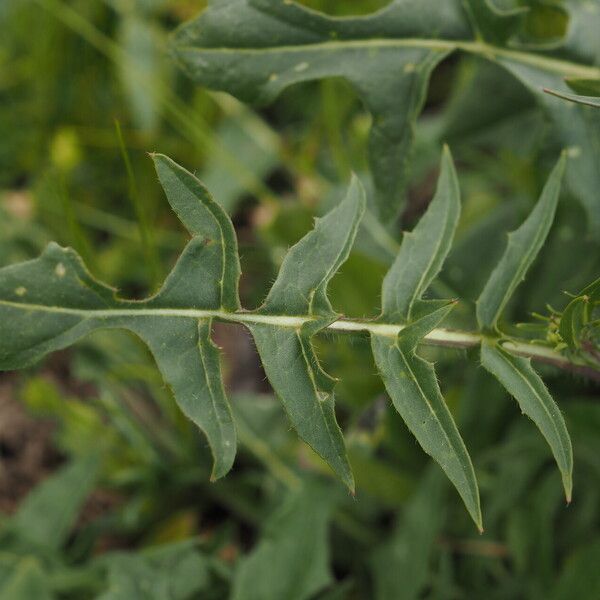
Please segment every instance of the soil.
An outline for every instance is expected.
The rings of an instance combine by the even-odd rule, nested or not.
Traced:
[[[61,457],[54,448],[52,440],[53,426],[50,422],[29,416],[17,398],[17,377],[0,373],[0,513],[10,514],[15,511],[21,499],[40,481],[52,472],[61,462]]]

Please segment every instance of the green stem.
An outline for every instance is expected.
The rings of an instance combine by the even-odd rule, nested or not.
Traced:
[[[33,312],[77,315],[83,318],[95,318],[106,319],[111,318],[155,316],[203,319],[214,319],[245,324],[265,324],[283,328],[299,329],[306,323],[317,320],[317,317],[309,315],[295,316],[262,314],[242,311],[230,312],[224,310],[167,308],[150,308],[123,301],[123,308],[107,309],[79,309],[0,300],[0,306],[7,306]],[[592,379],[600,381],[600,369],[578,358],[567,356],[546,346],[513,339],[500,341],[501,345],[510,352],[550,364],[562,369],[580,373]],[[374,335],[395,338],[404,327],[403,325],[371,320],[360,320],[341,318],[326,326],[323,330],[347,332],[368,332]],[[479,346],[485,335],[477,332],[436,328],[426,335],[422,340],[423,344],[460,348],[467,348]]]

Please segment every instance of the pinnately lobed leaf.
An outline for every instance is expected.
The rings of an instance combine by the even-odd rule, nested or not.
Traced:
[[[156,168],[170,203],[193,235],[173,270],[158,293],[147,301],[133,302],[118,299],[113,289],[96,281],[73,251],[51,243],[38,259],[0,269],[0,369],[18,368],[33,363],[49,352],[68,346],[96,329],[117,327],[133,331],[148,345],[165,380],[173,390],[177,402],[185,414],[205,433],[214,457],[213,478],[221,477],[230,470],[235,455],[236,439],[232,416],[223,389],[219,361],[209,335],[211,321],[209,315],[203,318],[178,314],[177,309],[219,310],[222,306],[232,309],[238,306],[237,287],[239,268],[235,235],[231,222],[202,185],[189,173],[164,156],[154,156]]]
[[[298,433],[331,467],[351,491],[355,488],[342,434],[335,417],[334,379],[322,370],[312,344],[313,335],[339,320],[327,297],[327,284],[348,257],[365,209],[365,193],[358,179],[353,178],[344,201],[315,223],[314,229],[289,250],[264,304],[256,312],[241,309],[238,294],[240,269],[235,232],[228,216],[212,199],[204,186],[191,174],[163,155],[154,155],[155,167],[170,204],[193,236],[157,294],[141,302],[118,299],[115,290],[95,280],[74,251],[50,244],[38,259],[0,269],[0,369],[14,369],[29,365],[48,353],[67,346],[98,328],[125,328],[137,334],[149,347],[165,380],[169,384],[181,409],[205,433],[214,458],[212,478],[222,477],[232,466],[236,448],[235,427],[222,382],[219,353],[211,338],[212,318],[241,323],[252,332],[268,378]],[[433,366],[415,353],[419,344],[450,312],[455,302],[422,298],[440,270],[451,246],[460,211],[459,189],[451,155],[446,147],[442,156],[440,177],[435,196],[418,225],[404,237],[398,255],[383,283],[383,311],[378,321],[361,324],[370,332],[374,358],[393,404],[424,450],[439,464],[458,491],[476,525],[482,528],[479,494],[472,462],[438,385]],[[569,439],[560,413],[527,360],[510,355],[487,330],[483,337],[482,362],[518,400],[523,410],[534,420],[550,444],[563,475],[565,490],[570,498],[572,461]],[[547,233],[555,209],[564,158],[552,173],[539,203],[521,228],[513,234],[506,252],[491,279],[498,297],[485,290],[477,310],[487,310],[494,325],[503,305],[532,262]],[[584,290],[590,299],[598,299],[596,282]]]
[[[348,256],[365,208],[365,193],[357,178],[353,177],[349,190],[344,200],[323,218],[317,220],[314,229],[289,250],[283,262],[276,280],[259,312],[264,314],[309,315],[318,319],[294,328],[284,328],[266,324],[248,324],[268,377],[282,402],[292,423],[300,435],[332,468],[350,489],[354,491],[354,481],[347,457],[342,433],[335,419],[333,390],[335,381],[322,370],[309,339],[321,329],[337,318],[327,298],[327,284]]]
[[[468,35],[468,24],[463,18],[461,7],[453,2],[426,0],[394,3],[385,9],[368,17],[334,18],[290,2],[275,0],[213,0],[200,17],[179,29],[173,41],[173,51],[179,62],[192,79],[211,88],[225,90],[243,100],[263,104],[272,100],[287,87],[296,83],[329,77],[343,77],[351,83],[373,116],[369,146],[370,160],[376,191],[376,205],[381,219],[388,222],[397,215],[403,199],[407,166],[414,135],[414,125],[424,103],[428,81],[432,70],[448,53],[449,49],[432,45],[409,45],[399,48],[369,38],[413,37],[424,27],[432,37],[460,38]]]
[[[448,315],[455,303],[450,302],[440,307],[434,302],[428,311],[427,304],[420,299],[439,271],[450,249],[460,213],[460,196],[456,174],[449,150],[444,148],[441,170],[436,193],[426,212],[412,232],[405,233],[398,254],[383,283],[383,307],[381,319],[407,325],[396,338],[371,334],[372,348],[376,363],[394,406],[422,447],[439,464],[458,491],[478,528],[483,530],[478,487],[472,463],[456,425],[440,391],[433,365],[416,355],[417,344]],[[418,302],[422,313],[414,321],[412,317],[413,308]]]
[[[528,217],[518,229],[509,234],[507,247],[501,259],[491,275],[477,301],[476,311],[479,327],[485,331],[495,330],[500,316],[515,290],[522,281],[543,245],[553,221],[559,197],[562,177],[565,169],[566,156],[563,154],[548,178],[538,202]]]
[[[214,315],[234,320],[239,311],[238,283],[240,270],[236,236],[230,219],[195,177],[163,155],[153,155],[156,169],[170,204],[193,236],[158,293],[145,301],[135,302],[118,299],[113,289],[94,280],[74,251],[51,244],[38,259],[0,270],[0,369],[14,369],[33,363],[47,353],[68,346],[98,328],[125,328],[137,334],[149,346],[165,381],[169,384],[182,411],[206,434],[214,459],[212,479],[225,475],[232,466],[236,449],[235,427],[222,382],[218,350],[209,337]],[[345,200],[316,224],[315,229],[292,249],[255,323],[247,323],[255,339],[267,373],[300,436],[324,458],[351,490],[354,485],[341,431],[334,416],[333,380],[321,370],[309,338],[336,317],[325,294],[328,282],[348,256],[365,206],[364,190],[355,177]],[[276,308],[290,317],[268,325],[260,318]]]
[[[393,221],[401,208],[417,118],[423,106],[431,72],[449,53],[462,51],[499,65],[526,88],[547,115],[563,148],[570,148],[575,159],[570,162],[566,182],[585,208],[591,232],[600,233],[600,173],[596,161],[597,140],[600,133],[600,113],[546,94],[544,87],[562,95],[570,93],[569,82],[581,81],[586,91],[596,89],[600,75],[595,48],[600,19],[597,0],[560,4],[569,25],[555,40],[528,39],[523,21],[532,7],[486,0],[394,0],[377,12],[363,16],[335,18],[307,8],[291,0],[212,0],[199,17],[182,26],[173,37],[172,50],[181,66],[194,81],[209,88],[226,91],[247,102],[268,103],[292,84],[331,77],[342,77],[352,85],[373,117],[369,141],[369,159],[375,190],[375,203],[379,218],[386,224]]]
[[[533,420],[546,439],[553,453],[561,474],[567,502],[571,502],[573,461],[571,440],[560,410],[550,395],[546,387],[541,379],[531,366],[530,360],[510,354],[494,342],[483,342],[481,350],[481,359],[483,367],[499,380],[509,393],[514,396],[523,412]]]

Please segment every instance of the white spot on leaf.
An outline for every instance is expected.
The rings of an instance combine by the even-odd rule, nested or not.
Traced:
[[[64,265],[62,263],[58,263],[55,268],[55,274],[59,277],[64,277],[66,273],[66,269]]]
[[[294,68],[294,69],[296,72],[300,72],[304,71],[309,68],[309,63],[305,62],[304,62],[297,64]]]
[[[27,289],[25,287],[21,286],[15,289],[15,293],[16,295],[21,297],[25,295],[27,293]]]

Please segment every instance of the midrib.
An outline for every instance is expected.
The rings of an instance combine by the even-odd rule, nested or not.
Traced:
[[[507,49],[488,44],[482,41],[425,39],[419,38],[391,39],[383,38],[374,38],[362,40],[348,40],[259,48],[246,48],[179,46],[178,51],[205,53],[204,54],[218,53],[259,54],[263,55],[273,53],[322,51],[327,50],[341,50],[353,48],[391,48],[398,47],[419,48],[443,51],[460,50],[487,58],[502,58],[537,67],[543,70],[576,77],[596,79],[600,77],[600,68],[576,63],[539,54]]]
[[[263,324],[297,329],[316,318],[310,315],[296,316],[258,314],[247,312],[231,312],[220,310],[186,309],[178,308],[154,308],[140,307],[105,309],[79,309],[0,300],[0,307],[5,306],[25,311],[72,315],[84,318],[107,318],[166,317],[205,319],[211,318],[231,322]],[[395,338],[404,327],[403,325],[366,320],[357,320],[341,318],[325,326],[326,330],[346,332],[368,332],[374,335]],[[473,332],[436,328],[424,337],[422,342],[426,344],[454,347],[474,347],[481,343],[482,337],[479,333]],[[501,345],[514,353],[553,363],[564,367],[576,363],[548,347],[517,341],[505,341]]]

